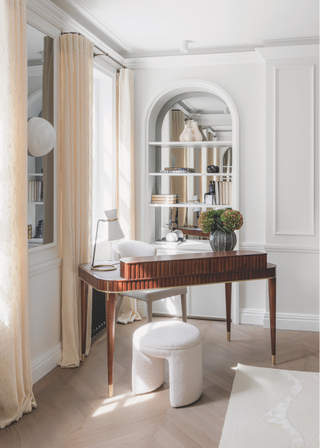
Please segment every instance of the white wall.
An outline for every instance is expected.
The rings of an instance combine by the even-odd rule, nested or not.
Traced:
[[[137,215],[137,238],[146,240],[147,230],[145,200],[146,146],[145,137],[142,133],[143,124],[142,119],[156,93],[175,81],[193,79],[199,79],[217,84],[231,96],[238,110],[240,121],[240,210],[244,217],[244,226],[239,232],[240,248],[268,250],[268,261],[277,264],[278,276],[277,300],[278,312],[277,328],[288,328],[314,331],[318,329],[319,318],[318,301],[318,219],[317,194],[314,199],[315,233],[314,237],[298,235],[295,239],[286,238],[275,241],[270,235],[270,207],[274,208],[273,202],[279,197],[270,195],[270,167],[267,163],[270,155],[270,123],[273,119],[269,103],[273,88],[270,82],[270,68],[263,58],[256,55],[256,60],[252,54],[234,57],[226,55],[221,58],[211,58],[211,63],[202,58],[189,57],[190,63],[184,62],[178,63],[179,58],[164,58],[162,68],[153,58],[136,61],[132,60],[132,66],[135,70],[135,97],[136,151]],[[247,323],[268,325],[268,297],[266,281],[240,284],[240,323]],[[305,85],[306,77],[302,77],[300,85],[295,85],[297,98],[302,97],[309,87]],[[280,175],[284,182],[292,184],[292,177],[296,175],[290,169],[282,170]],[[301,157],[304,150],[299,144],[290,148],[292,160]],[[301,53],[294,53],[291,47],[290,54],[294,56],[290,63],[297,63]],[[284,102],[292,90],[283,88],[281,94]],[[305,188],[317,191],[318,184],[308,182]],[[315,176],[318,177],[318,159],[316,154],[315,163]],[[281,123],[284,135],[289,127]],[[305,181],[309,175],[304,171],[301,176]],[[297,213],[299,205],[295,211],[290,208],[291,215]],[[310,64],[310,60],[303,59],[302,63]],[[286,54],[282,52],[282,63]],[[313,219],[309,213],[306,219]],[[282,193],[281,201],[285,201]],[[293,132],[298,128],[294,125]],[[309,222],[305,225],[310,228]],[[304,121],[306,127],[308,122]]]

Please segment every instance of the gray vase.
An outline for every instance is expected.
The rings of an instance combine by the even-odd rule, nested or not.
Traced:
[[[236,245],[237,241],[237,239],[236,235],[234,231],[230,232],[224,232],[220,230],[216,230],[216,231],[210,233],[209,240],[209,241],[211,248],[214,252],[227,251],[232,251]]]

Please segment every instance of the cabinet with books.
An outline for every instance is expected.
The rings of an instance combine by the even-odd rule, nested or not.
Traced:
[[[29,245],[42,244],[43,239],[42,234],[43,221],[44,217],[43,204],[43,180],[42,157],[32,157],[28,156],[28,235]]]
[[[232,142],[225,140],[217,141],[167,142],[149,142],[149,150],[153,154],[149,159],[153,162],[149,166],[149,182],[151,194],[149,201],[149,208],[155,208],[155,235],[156,241],[163,241],[169,229],[180,229],[186,239],[207,239],[208,235],[203,234],[198,227],[198,220],[200,212],[212,208],[225,208],[232,207],[233,186],[232,157]],[[219,155],[219,162],[215,165],[207,165],[211,158],[207,155],[216,151]],[[183,153],[183,157],[179,157],[179,151]],[[176,158],[180,162],[178,167]],[[215,154],[214,161],[218,160]],[[172,216],[176,217],[174,222]]]

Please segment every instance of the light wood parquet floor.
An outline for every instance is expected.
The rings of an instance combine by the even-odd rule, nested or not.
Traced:
[[[76,369],[64,369],[56,368],[34,385],[34,391],[38,407],[21,419],[0,432],[0,448],[120,448],[124,447],[139,448],[218,448],[235,373],[234,367],[239,363],[252,366],[271,367],[271,359],[269,331],[259,326],[239,325],[232,325],[232,342],[227,342],[225,323],[191,319],[189,323],[198,327],[203,336],[203,393],[199,401],[189,406],[177,409],[171,408],[169,402],[168,371],[163,386],[153,393],[135,397],[131,390],[131,340],[133,332],[146,321],[116,326],[115,365],[115,397],[108,398],[107,390],[106,349],[106,337],[104,331],[94,339],[90,354],[85,363]],[[281,369],[307,371],[319,371],[319,333],[286,331],[277,330],[277,368]],[[154,321],[162,319],[155,317]]]

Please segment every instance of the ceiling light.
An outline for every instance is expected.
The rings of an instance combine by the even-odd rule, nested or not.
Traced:
[[[180,52],[183,53],[187,53],[188,51],[188,40],[182,40],[180,44]]]

